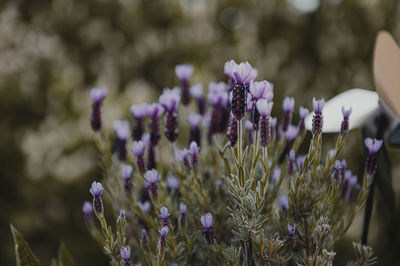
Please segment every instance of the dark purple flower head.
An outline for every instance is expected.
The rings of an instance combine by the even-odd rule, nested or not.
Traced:
[[[169,219],[167,218],[171,215],[170,214],[167,207],[163,206],[160,210],[160,218],[163,219]]]
[[[292,148],[289,153],[289,157],[288,160],[289,158],[287,169],[288,174],[291,175],[294,173],[295,169],[295,152]]]
[[[259,99],[256,104],[257,108],[258,111],[261,116],[269,116],[271,112],[273,106],[273,102],[268,102],[268,100],[264,99]]]
[[[295,101],[293,97],[290,97],[286,96],[283,101],[282,107],[283,107],[284,112],[292,112],[294,111]]]
[[[166,237],[169,231],[169,230],[168,226],[164,226],[159,232],[161,237]]]
[[[179,185],[179,182],[177,178],[173,175],[172,174],[168,176],[167,181],[167,185],[168,189],[170,189],[172,191],[178,190],[177,189]]]
[[[91,186],[90,190],[89,190],[93,197],[100,197],[102,194],[104,190],[104,189],[101,183],[94,181]]]
[[[205,215],[201,217],[201,222],[204,229],[208,229],[212,228],[213,224],[213,215],[212,217],[211,213],[209,213],[205,214]]]
[[[131,134],[130,125],[128,121],[127,121],[118,120],[113,123],[113,128],[115,133],[120,140],[124,140],[128,139]]]
[[[135,104],[131,105],[130,110],[131,114],[136,118],[139,119],[143,119],[147,114],[147,103],[144,103],[140,104]]]
[[[153,184],[157,183],[160,179],[160,175],[158,174],[157,170],[153,169],[148,171],[147,171],[144,176],[146,180],[150,185]]]
[[[180,212],[181,214],[185,214],[187,210],[187,206],[183,203],[180,203]]]
[[[147,115],[153,118],[159,118],[162,114],[164,111],[163,107],[159,104],[158,103],[155,103],[147,105]]]
[[[197,160],[198,154],[200,149],[198,145],[195,141],[192,141],[190,144],[189,149],[190,155],[191,155],[193,160]],[[195,161],[194,163],[196,163]]]
[[[289,125],[289,126],[286,133],[286,141],[289,142],[293,140],[297,137],[298,132],[298,128],[297,127],[293,125]]]
[[[149,133],[145,133],[144,135],[143,133],[141,140],[144,144],[147,147],[151,147],[150,133],[149,135]]]
[[[345,110],[344,105],[341,110],[344,118],[347,119],[345,118],[349,118],[349,117],[352,112],[352,107],[348,108],[350,109]]]
[[[301,119],[304,120],[309,113],[309,110],[306,108],[302,106],[300,106],[299,110],[299,114]]]
[[[254,100],[258,100],[262,98],[267,100],[270,101],[272,100],[273,96],[273,85],[267,81],[265,80],[259,82],[255,81],[251,81],[249,87],[249,91],[251,95]]]
[[[166,88],[160,96],[159,98],[159,102],[167,112],[175,112],[178,107],[180,100],[181,96],[180,93],[180,89],[170,89]]]
[[[93,103],[98,103],[102,102],[107,95],[107,89],[105,88],[92,88],[90,91],[89,95]]]
[[[142,213],[146,213],[150,210],[151,206],[150,202],[148,201],[140,202],[139,200],[138,205],[141,209],[144,212]]]
[[[249,84],[250,82],[251,81],[256,79],[258,74],[257,70],[252,68],[252,66],[247,62],[243,62],[239,64],[238,64],[233,60],[228,61],[230,62],[225,63],[224,70],[225,74],[232,80],[236,83],[243,84]]]
[[[378,152],[382,145],[383,141],[381,140],[374,139],[370,138],[366,138],[365,141],[365,146],[367,147],[370,154],[376,154]]]
[[[117,219],[117,222],[120,223],[124,220],[126,221],[126,212],[123,208],[122,210],[121,208],[119,216]]]
[[[294,161],[295,159],[295,152],[292,148],[289,153],[289,160],[290,160]]]
[[[278,200],[279,205],[283,212],[286,213],[288,212],[289,207],[288,196],[286,195],[281,195]]]
[[[123,165],[122,170],[122,179],[125,180],[129,180],[131,176],[133,169],[131,165]]]
[[[88,216],[92,214],[93,210],[92,205],[90,202],[86,201],[85,201],[82,207],[82,210],[84,214]]]
[[[190,79],[193,73],[194,69],[193,65],[189,64],[181,64],[175,66],[175,71],[177,78],[181,81],[186,81]]]
[[[317,114],[321,114],[324,106],[325,104],[325,100],[323,98],[320,100],[316,100],[315,96],[313,99],[313,103],[314,113]]]
[[[144,153],[144,142],[142,141],[134,141],[132,145],[132,151],[134,155],[138,157],[143,155]]]
[[[222,82],[217,82],[219,83],[214,82],[210,82],[209,85],[209,89],[207,97],[210,104],[214,106],[219,105],[226,107],[226,106],[228,102],[228,96],[227,87],[226,83]]]
[[[341,126],[340,135],[342,136],[346,133],[348,132],[349,128],[349,117],[352,111],[352,109],[351,107],[347,110],[344,109],[344,107],[342,107],[343,120],[341,124]]]
[[[187,123],[188,122],[190,126],[194,128],[198,128],[202,121],[203,117],[201,115],[194,113],[189,114],[186,118]]]
[[[129,247],[130,246],[122,246],[121,249],[121,256],[123,259],[124,260],[129,260],[131,255],[131,251]]]
[[[203,88],[202,83],[197,83],[193,85],[190,89],[190,94],[196,99],[201,99],[203,96]]]

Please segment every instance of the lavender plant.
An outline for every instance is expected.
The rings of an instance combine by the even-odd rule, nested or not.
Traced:
[[[378,153],[383,141],[367,138],[364,143],[369,151],[364,176],[360,178],[353,175],[339,155],[346,138],[351,111],[343,109],[343,121],[334,149],[326,155],[321,154],[324,99],[313,99],[313,115],[312,137],[307,154],[299,154],[299,148],[306,136],[304,121],[310,110],[300,106],[298,124],[294,124],[295,99],[287,96],[283,102],[283,118],[278,126],[276,117],[270,117],[273,110],[273,85],[267,81],[255,81],[258,73],[248,62],[238,64],[232,60],[225,63],[224,71],[228,78],[227,82],[211,82],[208,87],[207,104],[203,95],[203,87],[199,82],[190,87],[193,65],[178,65],[175,70],[180,86],[173,89],[165,89],[157,103],[131,105],[132,121],[115,121],[113,136],[101,129],[101,104],[107,93],[92,89],[93,107],[91,125],[96,134],[96,143],[102,157],[103,175],[101,183],[94,181],[90,190],[93,197],[93,209],[87,201],[83,207],[85,222],[91,233],[103,247],[111,265],[131,265],[137,263],[152,265],[167,265],[175,263],[181,265],[282,265],[286,264],[311,265],[332,265],[335,255],[335,246],[341,240],[365,202],[377,165]],[[376,261],[370,248],[354,242],[355,265],[369,265]],[[92,211],[99,220],[100,228],[92,219]],[[112,226],[113,215],[120,214]],[[127,153],[128,147],[132,147],[132,153]],[[103,205],[102,196],[107,204]]]

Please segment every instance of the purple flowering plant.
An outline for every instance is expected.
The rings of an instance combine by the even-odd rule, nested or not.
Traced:
[[[323,118],[324,99],[312,99],[313,116],[311,132],[306,131],[305,120],[310,111],[302,105],[296,114],[294,97],[285,97],[282,104],[274,104],[272,83],[265,80],[257,81],[258,71],[247,62],[237,63],[232,60],[225,63],[224,72],[228,78],[224,81],[209,83],[204,92],[202,82],[189,87],[194,71],[193,65],[179,65],[174,69],[180,86],[164,90],[157,102],[132,105],[130,111],[133,119],[114,121],[114,140],[98,123],[93,127],[98,148],[103,158],[104,179],[93,182],[90,192],[93,196],[93,206],[87,201],[82,208],[86,221],[95,213],[101,226],[94,222],[86,222],[89,231],[102,246],[111,266],[136,264],[167,265],[175,263],[181,265],[284,265],[288,264],[315,265],[330,265],[334,262],[336,244],[341,240],[365,202],[375,173],[382,140],[366,139],[365,144],[368,151],[364,176],[359,178],[354,175],[340,156],[349,129],[348,122],[351,117],[351,109],[342,109],[343,120],[336,143],[326,157],[322,155]],[[356,261],[371,261],[372,249],[360,244],[353,244],[357,255]],[[299,149],[307,134],[312,135],[307,154],[300,154]],[[106,93],[91,92],[93,104],[103,102]],[[109,212],[120,216],[115,221],[116,226],[111,226],[105,215]],[[274,115],[274,108],[282,106],[283,116],[279,122]],[[96,119],[101,122],[101,112],[97,111]]]

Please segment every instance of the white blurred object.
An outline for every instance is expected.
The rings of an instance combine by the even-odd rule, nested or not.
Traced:
[[[352,112],[349,118],[349,130],[359,127],[368,122],[373,122],[374,115],[379,112],[379,97],[377,92],[356,88],[344,92],[328,100],[325,105],[323,111],[323,133],[330,133],[339,132],[343,118],[342,112],[341,110],[343,106],[347,111],[351,106]],[[312,130],[312,119],[315,112],[311,112],[306,118],[305,120],[306,130]]]

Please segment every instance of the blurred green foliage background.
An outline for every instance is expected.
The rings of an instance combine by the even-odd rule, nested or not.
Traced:
[[[275,83],[275,101],[280,102],[286,94],[296,96],[296,107],[301,104],[309,107],[313,96],[329,98],[342,91],[355,87],[374,89],[371,67],[374,40],[378,30],[387,29],[400,42],[399,0],[252,0],[248,1],[208,0],[15,0],[0,2],[0,253],[0,265],[13,265],[15,261],[9,223],[13,223],[24,236],[44,265],[50,265],[51,258],[56,256],[59,240],[64,242],[80,265],[107,265],[101,249],[86,231],[81,213],[82,202],[90,198],[88,186],[100,173],[88,120],[90,109],[88,90],[94,86],[107,86],[110,92],[104,107],[105,125],[108,129],[114,119],[129,116],[128,109],[132,103],[153,100],[163,87],[176,85],[173,68],[177,63],[192,63],[195,67],[194,82],[201,81],[206,85],[210,81],[223,79],[223,64],[227,59],[247,60],[259,70],[259,77]],[[375,247],[381,265],[400,265],[400,230],[400,207],[391,214],[385,209],[378,195],[371,231],[371,244]],[[349,135],[344,156],[352,155],[350,166],[360,174],[363,167],[364,157],[360,131],[353,131]],[[361,218],[349,232],[349,238],[338,247],[337,265],[351,255],[351,240],[358,240],[361,232]],[[400,191],[400,176],[399,151],[390,150],[393,162],[395,191]]]

